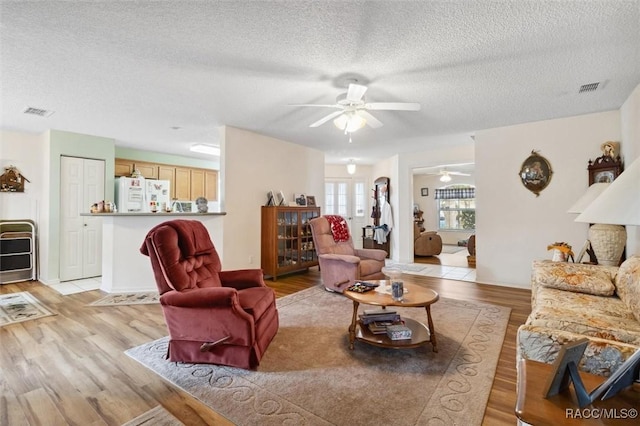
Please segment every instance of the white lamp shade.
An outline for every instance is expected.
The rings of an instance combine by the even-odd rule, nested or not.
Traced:
[[[638,158],[605,189],[574,221],[581,222],[607,224],[630,225],[640,225],[640,158]]]
[[[609,186],[609,183],[595,183],[588,187],[587,191],[571,206],[567,212],[568,213],[580,214]]]
[[[334,120],[334,125],[338,128],[347,132],[351,133],[356,131],[363,127],[366,123],[366,120],[355,112],[347,114],[346,113],[341,115]]]

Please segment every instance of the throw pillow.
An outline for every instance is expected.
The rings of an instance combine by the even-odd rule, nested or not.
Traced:
[[[533,274],[533,280],[540,285],[551,288],[602,296],[610,296],[614,294],[615,288],[610,274],[606,271],[591,265],[585,265],[562,262],[551,262],[547,263],[539,263],[534,265]]]
[[[621,300],[622,300],[631,311],[636,319],[640,322],[640,255],[634,255],[623,262],[618,271],[615,281],[616,291]]]

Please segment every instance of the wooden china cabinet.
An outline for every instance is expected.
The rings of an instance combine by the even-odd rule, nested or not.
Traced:
[[[265,275],[270,277],[275,281],[279,275],[304,270],[318,265],[318,260],[314,245],[309,221],[314,218],[320,216],[320,207],[312,207],[263,206],[261,214],[261,266]]]

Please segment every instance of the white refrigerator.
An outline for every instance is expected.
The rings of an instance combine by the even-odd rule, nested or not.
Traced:
[[[119,212],[129,213],[132,212],[137,212],[139,213],[148,211],[146,200],[146,191],[145,178],[143,177],[134,178],[124,177],[120,177],[116,179],[115,191],[116,193],[116,206]]]
[[[170,187],[170,181],[166,180],[156,180],[146,179],[146,190],[145,194],[146,198],[146,211],[155,211],[164,212],[171,208]]]

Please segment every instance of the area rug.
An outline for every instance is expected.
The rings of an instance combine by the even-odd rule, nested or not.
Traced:
[[[48,309],[38,300],[28,292],[19,292],[0,295],[0,326],[8,325],[29,320],[50,316],[55,314]]]
[[[184,424],[175,417],[162,406],[157,406],[152,409],[122,425],[125,426],[180,426]]]
[[[441,253],[452,254],[458,253],[464,250],[466,250],[466,247],[464,247],[453,245],[444,245],[443,244]]]
[[[125,305],[148,304],[152,304],[159,303],[159,294],[156,292],[140,292],[137,293],[110,294],[89,304],[89,306],[110,306]]]
[[[439,352],[433,353],[431,343],[414,349],[387,349],[356,341],[354,350],[349,350],[347,331],[352,315],[352,302],[340,294],[326,292],[318,286],[277,300],[281,326],[256,372],[213,365],[173,363],[166,360],[168,336],[126,351],[129,356],[193,396],[238,425],[366,425],[370,424],[423,425],[439,424],[481,425],[511,309],[491,305],[441,298],[432,308]],[[424,308],[399,308],[401,316],[427,321]]]

